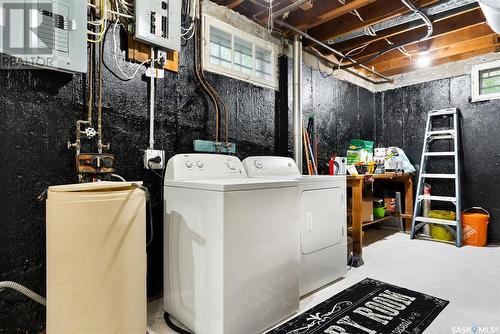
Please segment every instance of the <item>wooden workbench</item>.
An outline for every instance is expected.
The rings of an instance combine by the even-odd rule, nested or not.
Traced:
[[[405,184],[404,195],[405,211],[401,216],[406,222],[405,230],[411,227],[411,218],[413,214],[413,182],[411,174],[381,174],[379,175],[369,175],[347,176],[347,187],[352,189],[352,206],[351,210],[352,214],[352,233],[353,243],[354,261],[353,266],[356,267],[363,265],[362,255],[363,239],[363,233],[362,228],[365,226],[380,222],[389,218],[387,217],[369,222],[362,223],[362,195],[365,183],[369,182],[372,177],[374,182],[380,180],[392,182],[399,182]]]

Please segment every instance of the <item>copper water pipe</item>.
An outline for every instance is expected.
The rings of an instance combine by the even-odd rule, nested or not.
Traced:
[[[93,48],[94,50],[93,45],[91,42],[89,46],[90,54],[89,59],[88,80],[89,88],[88,105],[87,116],[87,120],[91,125],[92,123],[92,113],[93,103],[92,105],[93,99]]]
[[[91,42],[89,46],[88,67],[88,81],[89,91],[87,103],[88,107],[87,112],[87,120],[77,120],[75,124],[76,126],[76,138],[75,143],[68,142],[68,148],[76,149],[76,155],[80,154],[81,144],[81,134],[85,134],[85,131],[81,131],[81,125],[87,125],[92,126],[92,112],[93,90],[93,45]]]
[[[102,75],[103,53],[103,44],[101,40],[99,43],[99,54],[98,77],[98,115],[97,124],[98,142],[97,146],[98,150],[98,153],[102,153],[103,149],[109,149],[110,145],[109,144],[103,145],[102,116]]]
[[[201,77],[210,91],[212,92],[216,99],[220,101],[224,110],[225,116],[225,128],[224,132],[225,138],[225,143],[228,143],[228,117],[229,119],[227,106],[225,102],[218,93],[211,85],[206,78],[204,74],[204,70],[202,69],[201,68],[200,73]],[[201,31],[201,24],[199,20],[198,23],[197,32],[199,33],[200,39],[200,43],[201,49],[203,46],[201,45],[202,41],[201,34],[200,29]],[[202,9],[202,4],[200,1],[199,6],[199,11],[201,17]]]
[[[202,40],[201,35],[200,22],[198,18],[195,21],[195,28],[194,26],[195,31],[194,50],[195,55],[194,60],[195,73],[198,80],[207,94],[211,99],[214,105],[216,115],[215,120],[215,141],[218,142],[219,137],[219,107],[216,99],[208,87],[206,81],[205,83],[201,74],[202,70],[200,65],[201,61],[201,56]],[[200,6],[200,14],[201,12],[201,4]]]

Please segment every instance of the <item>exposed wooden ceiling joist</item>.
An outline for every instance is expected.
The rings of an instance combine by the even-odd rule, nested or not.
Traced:
[[[486,36],[494,35],[494,33],[490,27],[484,23],[457,30],[420,42],[411,44],[405,47],[405,49],[415,60],[422,52],[432,52],[460,43]],[[386,54],[367,64],[368,65],[376,65],[387,61],[401,59],[406,59],[409,57],[398,50],[394,50]],[[369,56],[370,55],[364,55],[361,60]]]
[[[493,51],[497,50],[499,45],[498,40],[498,35],[494,34],[454,44],[449,45],[443,48],[430,52],[428,57],[431,57],[433,65],[439,64],[447,59],[461,55],[474,53],[478,50],[489,50]],[[407,58],[402,59],[394,59],[374,64],[375,69],[386,75],[392,75],[399,73],[406,72],[418,68],[416,62]]]
[[[493,52],[500,52],[500,48],[499,44],[494,46],[489,46],[485,48],[471,51],[466,53],[458,54],[458,55],[440,59],[433,61],[431,65],[434,66],[460,61],[470,59],[474,57]],[[410,66],[401,67],[386,71],[384,74],[388,76],[392,76],[413,71],[420,69],[413,64],[409,65]]]
[[[232,9],[233,9],[242,3],[245,0],[233,0],[229,2],[226,6],[227,8]]]
[[[417,41],[419,37],[425,35],[427,27],[423,26],[418,28],[410,30],[403,30],[400,34],[394,35],[381,36],[371,43],[360,53],[353,57],[360,62],[376,54],[382,50],[390,46],[388,41],[395,44],[407,45],[412,44]],[[434,32],[430,40],[471,26],[475,26],[485,22],[485,19],[478,7],[477,9],[459,14],[445,19],[434,22]]]
[[[312,8],[306,12],[302,11],[296,11],[291,13],[286,21],[299,29],[304,31],[315,27],[344,15],[351,11],[359,9],[367,5],[374,3],[377,0],[354,0],[344,5],[337,1],[329,0],[316,0]]]
[[[413,27],[410,23],[391,28],[380,32],[375,36],[365,36],[333,45],[334,48],[340,51],[345,52],[361,46],[370,43],[364,53],[369,53],[373,50],[380,50],[387,47],[387,39],[396,44],[414,41],[420,37],[425,35],[427,31],[425,24]],[[485,18],[480,8],[476,8],[437,20],[433,22],[433,37],[437,36],[473,25],[485,22]]]
[[[388,76],[416,69],[415,60],[421,52],[429,50],[434,65],[465,59],[472,56],[499,50],[498,35],[494,34],[485,23],[485,19],[476,2],[468,0],[411,0],[417,8],[427,8],[423,11],[433,20],[434,30],[432,37],[419,43],[418,38],[425,36],[427,29],[418,16],[414,14],[399,0],[348,0],[344,5],[338,0],[314,0],[313,6],[299,7],[289,13],[285,21],[288,25],[287,29],[296,29],[305,31],[314,38],[325,42],[334,40],[333,48],[345,53],[359,46],[367,47],[350,55],[361,62],[388,48],[391,44],[395,45],[404,44],[407,52],[413,56],[413,60],[398,50],[390,51],[366,64]],[[268,14],[267,0],[211,0],[235,10],[251,19],[255,19],[264,25]],[[298,0],[274,0],[275,12],[283,11]],[[363,35],[363,29],[369,26],[378,31],[376,36]],[[316,45],[316,48],[327,55],[326,49]],[[352,14],[354,9],[359,13],[362,20]],[[304,40],[304,47],[316,44]]]
[[[287,8],[294,5],[294,0],[282,0],[280,1],[273,1],[272,11],[274,14],[275,19],[281,13],[288,13]],[[255,12],[254,18],[258,21],[262,23],[267,22],[269,15],[269,7],[265,7],[267,8],[256,13]],[[302,12],[309,9],[307,7],[303,7],[303,5],[309,3],[306,1],[302,5],[294,7],[294,11],[298,11]]]
[[[363,17],[363,21],[350,14],[346,14],[334,20],[329,21],[309,30],[308,33],[321,41],[327,41],[350,32],[367,27],[375,23],[409,12],[409,9],[397,0],[377,0],[377,1],[358,10],[359,14]],[[440,0],[420,0],[414,3],[418,7],[425,7],[438,2]],[[312,44],[311,42],[306,45]]]

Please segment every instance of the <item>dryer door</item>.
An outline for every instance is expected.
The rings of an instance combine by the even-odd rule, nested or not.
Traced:
[[[343,226],[345,219],[342,208],[344,207],[341,188],[329,188],[331,189],[310,190],[302,192],[301,201],[301,250],[304,255],[341,243],[343,231]]]

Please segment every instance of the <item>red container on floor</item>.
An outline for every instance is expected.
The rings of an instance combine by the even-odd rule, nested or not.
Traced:
[[[474,208],[467,209],[462,212],[462,228],[463,242],[465,245],[469,245],[481,247],[485,246],[487,242],[487,230],[490,217],[489,213],[485,209],[478,207],[472,207]]]

